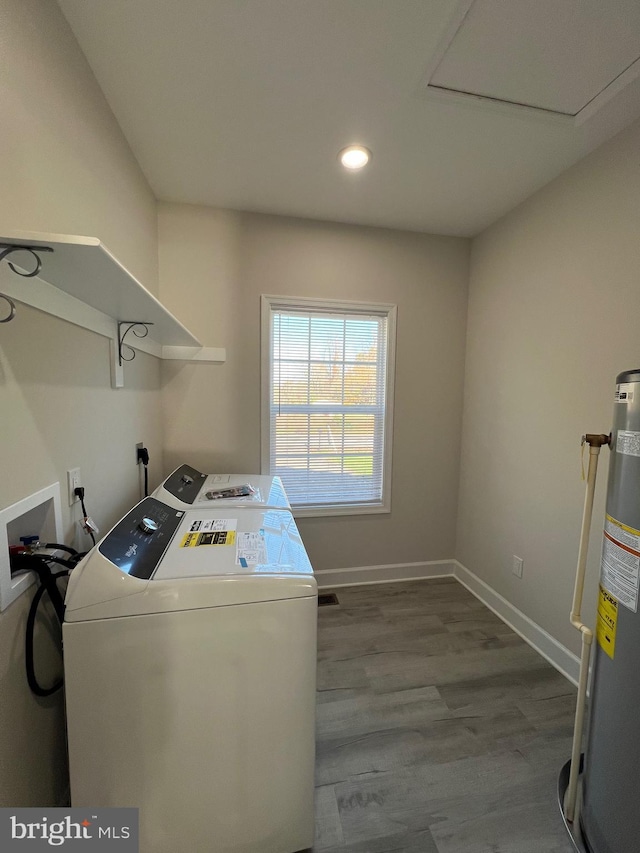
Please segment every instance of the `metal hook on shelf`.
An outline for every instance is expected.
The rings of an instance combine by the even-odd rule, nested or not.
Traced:
[[[125,343],[125,338],[129,332],[133,332],[136,337],[143,338],[147,336],[149,332],[149,327],[154,323],[145,321],[126,321],[122,322],[118,322],[118,349],[119,365],[121,366],[124,361],[128,362],[133,360],[136,354],[134,349],[129,344]],[[125,356],[124,351],[125,347],[129,354]],[[121,330],[124,326],[128,327],[122,332]],[[140,327],[139,331],[136,327]]]
[[[10,261],[7,262],[13,272],[23,277],[34,277],[38,275],[42,267],[42,262],[38,252],[53,252],[53,248],[46,246],[34,246],[10,244],[0,244],[0,262],[5,259],[9,255],[15,252],[26,252],[32,255],[36,263],[35,269],[30,272],[22,271],[18,268]]]
[[[5,300],[9,307],[9,314],[1,319],[0,318],[0,323],[7,323],[14,319],[16,313],[16,309],[15,304],[12,299],[5,294],[0,293],[0,299]]]

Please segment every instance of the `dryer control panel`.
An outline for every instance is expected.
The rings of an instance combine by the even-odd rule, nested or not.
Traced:
[[[185,464],[181,466],[169,476],[164,484],[164,489],[184,503],[189,504],[193,504],[199,493],[206,479],[207,475]]]
[[[113,529],[98,546],[100,553],[124,572],[137,578],[146,579],[151,577],[183,518],[184,512],[169,507],[155,498],[147,497],[129,512]]]

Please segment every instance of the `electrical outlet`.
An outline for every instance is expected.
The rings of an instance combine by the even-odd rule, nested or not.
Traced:
[[[523,576],[523,559],[513,554],[512,572],[515,576],[521,579]]]
[[[80,468],[76,468],[67,470],[68,487],[69,507],[80,500],[75,494],[75,489],[81,487],[82,485]]]
[[[136,457],[135,455],[136,464],[140,464],[140,461],[138,455],[138,451],[144,447],[144,442],[138,442],[136,445]]]

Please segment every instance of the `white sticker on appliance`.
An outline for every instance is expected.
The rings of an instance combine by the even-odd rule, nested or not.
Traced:
[[[625,455],[640,456],[640,432],[619,430],[617,434],[616,451]]]
[[[248,533],[238,533],[236,543],[236,564],[245,567],[249,565],[263,564],[267,562],[266,551],[264,539],[262,532],[250,532]]]
[[[607,515],[605,524],[602,559],[601,578],[601,584],[609,592],[617,598],[619,602],[632,611],[637,613],[638,591],[640,583],[640,531],[627,526]]]
[[[189,528],[189,532],[208,532],[235,531],[237,528],[237,519],[206,518],[208,519],[194,519]]]
[[[621,383],[616,386],[615,399],[615,403],[628,403],[633,401],[634,397],[634,387],[636,383]]]

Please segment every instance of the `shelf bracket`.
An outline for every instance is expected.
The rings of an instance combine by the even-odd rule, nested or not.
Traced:
[[[124,342],[126,337],[131,331],[137,338],[143,338],[148,335],[150,326],[155,325],[151,322],[145,321],[123,321],[117,323],[118,331],[118,362],[120,367],[125,362],[132,361],[135,357],[135,350],[128,344]]]
[[[37,246],[0,243],[0,262],[13,253],[23,251],[32,255],[35,260],[35,268],[31,271],[25,271],[15,266],[11,261],[7,261],[8,265],[13,272],[19,276],[31,278],[37,276],[42,267],[42,262],[38,252],[54,252],[53,248],[46,246]],[[15,304],[11,298],[4,294],[0,293],[0,299],[5,300],[8,306],[9,313],[4,317],[0,319],[0,323],[7,323],[14,319],[16,313]]]
[[[23,277],[34,277],[38,275],[42,267],[42,262],[39,253],[44,252],[54,252],[53,248],[48,246],[21,245],[17,244],[0,243],[0,262],[5,259],[14,252],[26,252],[32,255],[35,261],[35,267],[31,272],[23,271],[15,266],[11,261],[8,261],[8,265],[14,273]]]
[[[11,298],[5,294],[0,293],[0,299],[6,301],[8,308],[8,312],[6,316],[0,319],[0,323],[7,323],[11,321],[15,316],[16,311],[15,304]]]

